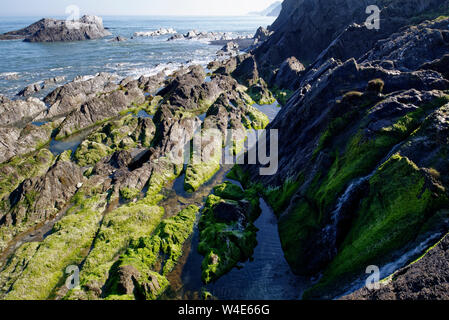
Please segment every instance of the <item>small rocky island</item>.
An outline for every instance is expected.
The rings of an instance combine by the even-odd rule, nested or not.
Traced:
[[[0,35],[0,40],[15,40],[22,39],[26,42],[48,42],[71,41],[78,41],[98,39],[111,35],[111,33],[104,28],[102,18],[97,16],[88,16],[86,15],[76,21],[58,20],[45,18],[38,21],[23,29],[18,30],[5,33]]]

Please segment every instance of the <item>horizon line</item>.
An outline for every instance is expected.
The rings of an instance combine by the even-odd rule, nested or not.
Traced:
[[[203,14],[198,14],[194,15],[190,14],[185,15],[179,14],[121,14],[123,15],[117,14],[88,14],[86,13],[81,15],[81,17],[85,15],[90,15],[102,17],[106,17],[110,16],[117,17],[143,17],[147,16],[156,17],[244,17],[248,16],[266,18],[278,18],[276,17],[259,15],[247,13],[247,14],[224,15],[220,15],[210,14],[211,15]],[[0,18],[13,17],[42,17],[42,15],[1,15],[0,13]],[[60,17],[64,15],[48,15],[45,17]]]

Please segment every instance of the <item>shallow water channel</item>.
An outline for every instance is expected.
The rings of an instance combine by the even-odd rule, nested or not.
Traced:
[[[261,215],[255,222],[255,226],[259,229],[257,236],[258,244],[254,251],[252,259],[242,263],[213,283],[206,285],[201,281],[201,264],[204,257],[198,253],[197,249],[199,242],[199,230],[196,224],[192,238],[184,245],[184,254],[174,271],[168,276],[174,291],[168,298],[183,299],[200,299],[202,289],[208,290],[215,298],[230,300],[271,300],[284,299],[288,300],[299,299],[306,288],[310,285],[309,280],[294,275],[285,259],[278,232],[277,219],[272,210],[261,197],[260,201]],[[183,188],[184,174],[175,180],[170,189],[165,190],[167,198],[161,203],[169,216],[174,215],[188,205],[195,204],[202,207],[206,197],[212,192],[213,186],[229,181],[240,186],[239,182],[227,179],[226,175],[233,166],[223,166],[219,172],[207,183],[193,194],[186,193]],[[271,122],[280,110],[277,103],[266,106],[253,105],[266,114]]]

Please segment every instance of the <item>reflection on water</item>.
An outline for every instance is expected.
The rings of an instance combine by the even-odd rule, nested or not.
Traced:
[[[205,286],[201,280],[201,264],[203,257],[197,251],[199,240],[199,233],[197,227],[192,238],[191,249],[187,258],[180,274],[183,286],[179,293],[182,298],[188,298],[197,297],[203,286],[216,297],[222,300],[290,300],[299,299],[304,291],[310,284],[306,278],[295,276],[291,271],[284,257],[278,233],[276,217],[265,201],[261,198],[260,205],[262,212],[255,225],[259,230],[257,236],[258,245],[255,249],[252,261],[248,261],[223,276],[214,283]]]
[[[198,116],[198,117],[203,123],[206,117],[207,113],[204,113]]]
[[[174,292],[167,298],[186,299],[201,299],[201,290],[205,289],[219,299],[230,300],[289,300],[300,299],[303,292],[311,283],[308,279],[294,275],[285,259],[279,236],[276,216],[266,202],[261,197],[260,204],[262,213],[254,225],[258,228],[257,237],[258,244],[254,252],[253,259],[238,266],[212,284],[204,285],[201,279],[201,264],[204,257],[198,253],[197,249],[199,242],[199,233],[198,226],[195,226],[194,232],[191,238],[184,247],[184,254],[174,271],[168,276]],[[210,194],[213,186],[228,181],[240,185],[237,181],[230,180],[225,177],[231,166],[220,170],[215,177],[194,194],[189,194],[184,191],[184,181],[185,175],[181,175],[173,184],[167,198],[162,205],[167,207],[174,214],[189,204],[198,203],[202,206],[206,197]],[[280,109],[277,102],[271,105],[254,106],[267,115],[271,121],[275,118]]]
[[[148,118],[153,119],[153,115],[148,114],[145,110],[141,110],[136,114],[138,115],[133,115],[133,117],[138,118]]]
[[[35,121],[37,122],[32,122],[32,125],[34,125],[38,127],[40,127],[48,123],[48,121]]]
[[[268,105],[262,105],[254,104],[253,106],[257,108],[260,111],[266,114],[270,121],[271,122],[273,121],[281,109],[279,103],[276,101],[275,103]]]
[[[91,133],[93,129],[89,129],[91,130],[85,130],[79,133],[77,133],[65,139],[60,140],[52,139],[49,146],[49,150],[56,156],[59,155],[68,150],[72,150],[72,152],[75,152],[78,147],[87,136]]]

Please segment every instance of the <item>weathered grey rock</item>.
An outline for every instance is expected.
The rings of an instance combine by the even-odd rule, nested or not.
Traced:
[[[141,104],[145,101],[145,97],[141,89],[133,88],[127,91],[119,90],[115,91],[98,96],[92,98],[71,112],[62,123],[57,137],[62,138],[84,128],[86,128],[104,120],[117,116],[117,114],[125,109],[130,108],[133,103],[137,104]]]
[[[51,86],[53,86],[57,84],[58,83],[63,82],[67,79],[66,78],[65,76],[58,76],[56,77],[44,80],[43,87],[43,89],[45,89]]]
[[[117,89],[119,87],[113,82],[115,78],[113,75],[105,73],[101,73],[90,79],[85,79],[81,77],[73,81],[55,89],[55,90],[45,97],[44,102],[50,105],[48,112],[43,117],[48,118],[65,116],[76,108],[80,106],[88,100],[100,93],[106,93]]]
[[[295,57],[290,57],[283,62],[280,67],[275,76],[275,78],[272,82],[277,88],[284,89],[296,90],[299,85],[300,77],[305,68]]]
[[[17,155],[22,155],[30,152],[41,146],[50,140],[52,129],[45,126],[39,127],[32,125],[28,125],[23,128],[13,127],[0,127],[0,163],[2,163]]]
[[[46,105],[38,99],[34,98],[29,98],[26,100],[15,100],[3,99],[0,103],[0,126],[11,125],[19,122],[23,122],[30,121],[39,115],[47,109]]]
[[[82,18],[76,21],[72,21],[48,19],[43,19],[23,29],[6,33],[0,36],[0,40],[17,39],[26,39],[23,41],[32,42],[47,42],[70,41],[76,41],[97,39],[105,37],[110,35],[110,32],[104,29],[102,18],[95,16],[83,16]]]
[[[44,176],[25,180],[11,195],[10,200],[12,209],[6,216],[5,223],[6,225],[26,223],[32,224],[42,222],[53,216],[62,210],[77,190],[76,185],[83,181],[83,177],[81,168],[71,162],[58,161]]]
[[[365,287],[353,293],[341,298],[341,300],[449,300],[449,238],[447,235],[437,246],[433,248],[421,259],[417,262],[401,269],[396,272],[387,281],[380,284],[380,289],[376,290],[369,290]]]
[[[256,32],[254,36],[255,44],[258,44],[263,42],[266,41],[273,32],[270,31],[263,27],[259,27]]]
[[[350,32],[344,35],[349,41],[345,41],[349,46],[335,45],[331,53],[322,60],[330,59],[334,54],[341,55],[341,59],[345,60],[352,57],[358,58],[358,55],[364,54],[363,50],[370,50],[373,42],[385,37],[411,22],[415,16],[419,22],[431,17],[437,18],[449,2],[438,0],[420,0],[407,2],[393,1],[386,3],[382,0],[368,1],[351,0],[343,3],[338,0],[303,0],[299,1],[293,0],[285,0],[282,6],[282,10],[277,20],[270,26],[269,30],[275,32],[253,52],[264,73],[269,72],[272,67],[278,67],[287,57],[296,56],[300,61],[311,63],[336,39],[337,43],[339,35],[352,24],[363,25],[368,16],[365,11],[369,5],[378,5],[382,10],[381,31],[360,29],[364,37],[355,37],[355,44],[350,43],[351,37],[354,33]],[[353,54],[349,53],[352,46],[355,50]],[[342,48],[343,52],[339,52],[338,47]],[[322,28],[316,26],[327,26]]]
[[[221,49],[217,52],[217,55],[221,56],[226,55],[234,55],[238,54],[239,50],[239,45],[236,43],[232,41],[230,42],[229,42]]]
[[[425,63],[441,57],[443,55],[449,51],[449,27],[445,18],[443,21],[431,22],[426,22],[414,27],[410,27],[399,33],[393,34],[388,38],[377,42],[372,49],[359,59],[360,62],[370,62],[374,65],[378,65],[386,61],[393,61],[396,69],[403,71],[415,70]]]
[[[33,84],[31,84],[26,87],[20,91],[17,95],[17,96],[26,97],[38,93],[42,88],[41,84],[37,83]]]

